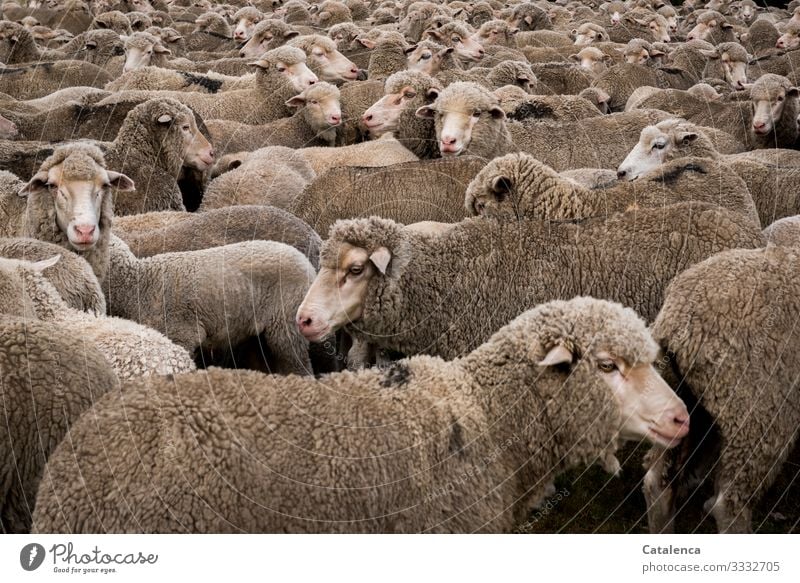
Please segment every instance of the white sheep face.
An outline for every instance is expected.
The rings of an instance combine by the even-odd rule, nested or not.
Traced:
[[[396,93],[387,94],[366,110],[361,119],[362,124],[369,132],[371,137],[375,138],[385,134],[396,130],[399,119],[409,104],[417,95],[416,90],[411,86],[406,86]]]
[[[361,318],[367,290],[370,281],[379,272],[385,273],[392,255],[386,248],[381,248],[370,254],[365,249],[344,243],[340,249],[338,263],[334,265],[323,265],[298,310],[296,320],[301,334],[310,341],[318,342],[345,326]]]
[[[660,166],[665,162],[674,146],[671,136],[653,125],[642,129],[639,141],[619,166],[617,174],[620,180],[629,181],[634,180],[643,174]]]
[[[781,118],[787,99],[796,98],[799,92],[797,88],[791,87],[788,92],[782,88],[778,89],[770,99],[754,99],[751,101],[753,114],[752,123],[752,130],[755,135],[767,135],[773,130],[776,124]]]
[[[337,50],[332,50],[328,47],[318,45],[314,45],[311,49],[308,55],[309,61],[313,69],[319,70],[319,75],[322,80],[332,83],[355,80],[358,76],[358,69],[356,65]]]
[[[125,49],[126,59],[123,68],[123,72],[127,72],[144,67],[150,66],[157,55],[162,54],[170,54],[171,51],[159,43],[149,44],[137,44],[137,46],[126,45]]]
[[[241,18],[237,23],[233,33],[233,38],[237,41],[244,41],[250,39],[257,22],[256,22],[249,18]],[[250,56],[259,56],[257,55],[247,55]]]

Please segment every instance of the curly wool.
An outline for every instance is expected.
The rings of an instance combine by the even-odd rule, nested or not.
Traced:
[[[749,532],[751,528],[751,509],[772,483],[796,440],[800,416],[797,371],[800,364],[795,348],[800,340],[800,255],[795,247],[768,246],[764,249],[727,251],[710,258],[679,275],[668,287],[663,307],[653,325],[653,335],[671,358],[677,378],[711,417],[719,435],[720,453],[713,456],[713,469],[688,467],[665,483],[660,482],[666,465],[675,467],[675,451],[663,456],[648,473],[649,497],[669,487],[677,488],[694,475],[704,476],[711,471],[715,485],[715,495],[712,511],[720,532]],[[702,443],[689,441],[685,447],[711,448],[711,438]],[[666,526],[664,520],[651,521],[651,529],[658,532]],[[693,466],[703,456],[689,456]],[[671,512],[668,508],[661,516],[669,520]],[[694,437],[703,441],[702,431]]]
[[[95,407],[91,421],[74,426],[72,448],[62,447],[52,456],[36,504],[34,532],[52,532],[496,532],[510,531],[545,495],[546,485],[567,468],[597,462],[613,469],[621,419],[610,388],[598,376],[592,351],[595,347],[626,355],[633,363],[650,362],[656,348],[641,320],[630,310],[588,297],[546,304],[523,314],[464,359],[449,362],[421,356],[396,362],[390,369],[335,373],[318,380],[292,377],[279,380],[257,373],[217,370],[178,376],[171,380],[148,379],[126,384],[121,393],[110,395]],[[207,437],[199,442],[189,434],[175,436],[173,451],[151,447],[163,423],[174,423],[178,415],[195,423],[194,431]],[[578,355],[569,375],[536,365],[557,340],[571,344]],[[186,496],[186,484],[203,484],[202,496]],[[220,427],[231,428],[240,446],[231,447]],[[94,453],[100,442],[107,444],[101,464]],[[152,451],[144,463],[130,451]],[[367,503],[362,495],[365,486],[374,494]],[[128,479],[109,482],[109,475],[126,475]],[[252,451],[266,463],[252,464]],[[296,447],[310,436],[312,446]],[[282,433],[280,440],[264,425]],[[215,386],[213,394],[201,387]]]

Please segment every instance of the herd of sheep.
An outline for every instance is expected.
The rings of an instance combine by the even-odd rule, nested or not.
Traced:
[[[680,514],[695,507],[722,532],[761,531],[764,500],[784,532],[796,530],[800,513],[781,507],[776,482],[787,470],[800,425],[800,147],[800,0],[777,9],[746,0],[573,0],[231,0],[6,0],[0,12],[0,532],[531,532],[565,474],[592,466],[632,479],[621,500],[601,484],[571,482],[592,504],[635,505],[652,533],[697,528]],[[568,515],[549,530],[570,530]]]

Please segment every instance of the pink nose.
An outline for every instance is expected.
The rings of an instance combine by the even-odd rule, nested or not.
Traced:
[[[373,117],[373,115],[371,114],[366,114],[362,116],[362,120],[365,122],[369,122],[372,121]]]
[[[246,35],[242,32],[238,31],[234,33],[234,38],[239,39],[245,38],[243,37]]]
[[[329,118],[331,124],[336,124],[340,123],[341,119],[342,118],[338,115],[331,115]]]
[[[766,123],[764,122],[754,122],[753,125],[754,128],[759,130],[764,128],[766,127]]]
[[[442,144],[447,145],[454,145],[457,141],[455,137],[447,136],[443,136],[441,140]]]
[[[90,240],[94,233],[97,227],[90,225],[76,225],[75,230],[79,236],[80,241],[85,241]]]
[[[784,43],[782,40],[778,40],[776,44],[777,49],[778,48],[782,48],[784,47]]]
[[[685,408],[681,408],[675,412],[672,417],[672,424],[674,425],[676,436],[685,436],[689,432],[690,422],[690,418],[688,413]]]
[[[304,314],[298,313],[296,318],[296,322],[301,334],[306,334],[310,331],[314,324],[314,321],[312,317]]]

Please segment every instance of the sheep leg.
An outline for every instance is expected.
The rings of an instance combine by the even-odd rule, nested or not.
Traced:
[[[648,525],[650,533],[674,533],[675,527],[675,489],[673,484],[674,480],[670,479],[670,469],[674,463],[674,456],[671,451],[658,447],[653,447],[648,454],[645,465],[649,466],[643,481],[643,492],[647,505]]]

